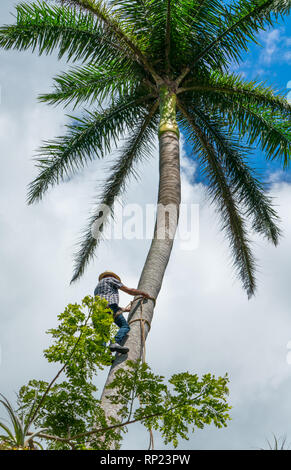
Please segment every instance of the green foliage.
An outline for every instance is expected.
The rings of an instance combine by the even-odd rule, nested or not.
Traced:
[[[279,111],[283,115],[290,116],[291,106],[283,95],[269,86],[264,82],[254,80],[250,81],[240,76],[233,73],[224,73],[217,71],[213,71],[208,75],[201,75],[198,80],[192,81],[188,80],[184,87],[179,91],[185,93],[191,92],[192,98],[202,97],[214,106],[216,102],[219,108],[221,97],[231,98],[233,102],[256,106],[259,109],[264,109],[266,106],[274,111]]]
[[[69,377],[69,380],[56,384],[50,388],[49,392],[34,421],[34,425],[45,427],[47,435],[55,436],[58,438],[64,438],[65,441],[50,439],[46,441],[46,448],[54,450],[77,448],[82,448],[86,442],[84,437],[70,443],[66,438],[85,432],[94,425],[97,410],[101,413],[100,401],[95,396],[97,391],[96,387],[90,382],[80,381],[77,378],[72,380]],[[23,415],[29,407],[33,396],[38,389],[42,396],[49,386],[48,382],[43,381],[31,380],[19,390],[18,399],[19,406],[18,413]],[[103,446],[106,448],[106,441]]]
[[[75,304],[69,304],[64,311],[57,317],[60,323],[58,327],[48,331],[54,340],[54,344],[43,352],[49,362],[58,362],[62,364],[66,364],[66,374],[71,383],[77,385],[84,383],[92,379],[93,375],[97,373],[97,369],[103,369],[104,366],[111,364],[111,354],[109,348],[105,348],[103,344],[113,340],[116,329],[111,312],[107,307],[108,303],[105,299],[95,298],[87,295],[83,300],[81,305]]]
[[[116,198],[121,196],[126,189],[128,181],[131,176],[138,178],[136,167],[139,161],[150,158],[158,125],[156,113],[158,101],[152,107],[135,120],[135,123],[131,131],[131,136],[125,143],[121,149],[117,161],[111,166],[109,176],[103,186],[102,196],[99,200],[93,215],[89,219],[88,227],[84,234],[78,250],[75,256],[75,267],[72,282],[81,276],[87,265],[94,256],[96,246],[100,243],[105,224],[109,221],[109,216],[114,215],[113,206]],[[95,238],[92,237],[92,227],[94,223],[97,223],[99,230],[95,230]],[[100,208],[106,208],[107,212],[106,211]]]
[[[268,440],[267,439],[268,447],[267,449],[262,448],[259,450],[290,450],[290,445],[287,444],[287,437],[285,436],[281,437],[277,437],[274,433],[273,436],[273,443],[272,443]]]
[[[120,95],[129,95],[133,93],[139,81],[139,70],[137,66],[134,67],[128,60],[120,61],[114,60],[107,64],[98,67],[90,65],[72,68],[67,72],[58,76],[54,79],[55,83],[55,87],[52,93],[42,95],[39,97],[40,101],[50,104],[62,104],[67,105],[73,102],[75,107],[85,102],[92,104],[96,102],[100,103],[105,99]]]
[[[113,393],[110,397],[111,402],[119,405],[119,419],[106,420],[104,412],[96,395],[97,391],[94,380],[98,370],[112,363],[111,353],[103,343],[113,339],[116,329],[112,323],[112,316],[104,299],[87,296],[83,300],[81,305],[69,304],[63,313],[58,316],[59,326],[47,332],[53,337],[53,344],[44,353],[49,362],[59,363],[63,366],[51,382],[33,379],[20,389],[18,395],[18,409],[16,414],[6,399],[1,401],[8,411],[14,427],[14,435],[3,422],[0,426],[6,434],[1,436],[2,446],[21,448],[30,444],[36,436],[43,441],[46,449],[109,449],[112,443],[121,443],[122,433],[127,431],[129,425],[138,421],[143,423],[146,429],[155,429],[160,433],[165,443],[171,443],[176,447],[180,438],[188,440],[190,432],[212,423],[218,427],[226,426],[230,408],[226,401],[228,393],[228,376],[216,378],[208,373],[201,378],[188,372],[173,375],[167,383],[164,377],[153,373],[146,363],[127,361],[125,369],[119,369],[110,385]],[[57,381],[63,371],[66,380]],[[29,432],[32,426],[39,430]]]
[[[126,57],[127,53],[113,44],[117,37],[109,32],[92,14],[82,12],[62,6],[51,6],[45,1],[34,3],[21,3],[16,6],[17,20],[17,24],[9,26],[2,26],[0,30],[0,46],[6,49],[14,48],[20,50],[32,49],[32,51],[38,50],[39,54],[49,54],[58,48],[58,57],[62,58],[65,54],[69,60],[78,61],[88,61],[101,64],[103,61],[118,60],[121,56]]]
[[[105,152],[109,152],[122,134],[127,129],[132,125],[133,120],[140,116],[144,109],[142,104],[147,101],[147,97],[125,96],[113,102],[110,107],[103,111],[87,111],[85,115],[81,118],[74,117],[74,123],[67,125],[68,134],[46,143],[39,151],[39,156],[37,160],[37,165],[40,171],[39,175],[30,185],[28,200],[30,204],[40,199],[50,186],[55,185],[86,165],[92,159],[98,157],[103,157]]]
[[[291,0],[237,0],[230,3],[217,0],[111,0],[56,0],[51,2],[23,3],[16,6],[16,24],[0,27],[0,48],[37,51],[41,54],[58,51],[58,56],[83,63],[55,78],[55,87],[51,93],[41,95],[40,99],[46,103],[81,106],[85,103],[95,107],[73,118],[67,127],[67,134],[44,144],[41,148],[36,163],[40,173],[29,187],[28,202],[32,203],[40,200],[49,188],[74,174],[95,158],[103,158],[117,148],[114,164],[97,202],[109,201],[109,215],[113,215],[111,200],[123,192],[131,176],[137,174],[135,164],[150,153],[153,134],[158,128],[160,89],[166,86],[178,96],[177,122],[205,175],[211,199],[220,213],[223,229],[230,241],[234,265],[250,297],[256,291],[255,262],[247,235],[246,224],[251,218],[252,228],[276,245],[280,234],[277,215],[263,185],[248,165],[247,158],[255,147],[260,148],[268,159],[278,159],[286,169],[290,164],[291,149],[290,106],[285,97],[264,83],[250,82],[230,72],[232,63],[239,62],[252,41],[258,43],[257,36],[260,31],[274,26],[279,18],[290,11]],[[91,229],[101,210],[97,207],[86,228],[75,257],[74,281],[79,278],[92,258],[100,240],[92,237]],[[119,143],[124,137],[126,142],[123,148]]]
[[[56,437],[45,441],[48,449],[80,449],[84,448],[86,441],[85,437],[70,441],[70,436],[84,433],[91,428],[98,418],[98,423],[103,427],[107,426],[103,411],[100,406],[100,402],[96,397],[97,388],[92,381],[100,369],[112,364],[112,356],[110,350],[105,344],[114,339],[117,329],[113,322],[113,316],[106,300],[96,297],[86,296],[80,304],[69,304],[64,311],[58,315],[59,327],[48,330],[53,339],[53,344],[44,351],[44,355],[49,362],[59,363],[63,366],[51,383],[31,379],[26,386],[21,387],[18,396],[18,412],[23,420],[34,402],[32,417],[34,426],[39,426],[46,429],[46,435]],[[107,434],[102,442],[97,442],[94,448],[99,448],[101,444],[105,450],[110,445],[111,440],[119,441],[121,437],[114,429]],[[66,380],[59,383],[55,382],[62,371],[66,375]]]
[[[216,378],[210,374],[206,374],[201,378],[188,372],[174,374],[166,384],[164,376],[155,375],[146,363],[127,361],[127,368],[118,370],[109,388],[116,389],[116,394],[110,397],[113,403],[123,404],[119,414],[125,419],[142,421],[146,429],[156,429],[162,436],[165,444],[172,443],[176,448],[180,438],[189,440],[189,433],[197,428],[203,429],[205,425],[213,424],[219,428],[227,425],[230,408],[226,400],[228,393],[228,376]],[[134,405],[138,401],[140,406]]]
[[[254,269],[255,263],[250,247],[244,218],[242,217],[237,199],[231,186],[228,181],[227,174],[219,153],[206,132],[206,128],[203,132],[194,113],[185,109],[180,105],[182,113],[181,118],[185,127],[187,127],[192,143],[194,151],[198,154],[203,166],[203,168],[210,182],[209,191],[212,199],[216,204],[221,214],[224,224],[222,228],[225,229],[232,249],[235,267],[237,267],[241,279],[249,297],[254,293],[255,287]]]
[[[6,433],[1,435],[0,436],[0,450],[17,449],[28,449],[28,443],[30,428],[32,424],[31,419],[36,403],[37,394],[39,393],[37,389],[33,395],[32,395],[30,400],[29,405],[26,410],[27,414],[22,416],[21,419],[13,409],[13,408],[9,401],[1,394],[0,395],[3,399],[0,400],[0,402],[4,407],[9,417],[12,427],[7,426],[4,422],[0,422],[0,429]],[[42,428],[30,433],[34,439],[42,432],[46,430]],[[42,448],[41,444],[34,440],[34,444],[40,448]]]

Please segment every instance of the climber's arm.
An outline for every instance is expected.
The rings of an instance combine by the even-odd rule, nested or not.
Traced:
[[[130,295],[135,296],[140,295],[144,297],[149,299],[153,299],[149,294],[141,290],[136,289],[132,288],[129,288],[123,285],[124,286],[120,287],[120,290]]]

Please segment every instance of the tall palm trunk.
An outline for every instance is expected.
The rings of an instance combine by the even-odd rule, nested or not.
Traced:
[[[159,170],[160,174],[158,198],[158,207],[154,235],[139,282],[138,288],[148,293],[156,299],[160,291],[164,275],[172,249],[174,236],[177,228],[181,195],[179,149],[179,133],[176,121],[176,96],[165,87],[161,87],[160,96],[160,113],[159,150]],[[108,398],[113,391],[106,387],[111,383],[117,370],[126,367],[126,360],[136,361],[141,358],[143,346],[140,321],[130,323],[131,328],[125,345],[130,349],[128,355],[119,355],[111,368],[104,388],[101,400],[106,416],[118,419],[119,406],[111,403]],[[153,317],[154,303],[149,299],[143,306],[143,317],[150,325]],[[140,318],[139,302],[134,302],[133,307],[128,317],[129,321]],[[149,326],[145,322],[145,338],[148,336]],[[170,211],[165,213],[165,209]]]

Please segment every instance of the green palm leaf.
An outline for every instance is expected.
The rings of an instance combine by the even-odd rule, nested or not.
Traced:
[[[108,0],[107,2],[110,8],[117,10],[118,16],[122,22],[129,30],[133,30],[133,24],[134,26],[134,33],[136,37],[139,41],[144,42],[144,38],[148,37],[152,30],[153,26],[153,21],[155,21],[155,16],[153,13],[154,4],[159,2],[153,2],[149,0]],[[163,1],[159,3],[162,5]]]
[[[0,402],[5,408],[8,413],[11,422],[13,427],[14,433],[2,422],[0,422],[0,426],[8,435],[1,435],[0,437],[7,443],[11,446],[24,447],[28,446],[28,442],[38,435],[47,429],[39,429],[35,431],[28,437],[29,428],[32,424],[31,419],[33,411],[34,411],[37,398],[38,391],[36,391],[35,398],[27,416],[25,418],[23,415],[21,419],[13,409],[12,406],[5,396],[1,394],[0,395],[3,399]]]
[[[14,442],[18,445],[23,445],[24,441],[25,435],[24,436],[23,426],[18,416],[17,415],[14,411],[9,401],[1,394],[0,395],[3,399],[0,402],[5,408],[8,413],[10,419],[13,427],[14,432],[14,436],[12,433],[12,438]],[[7,431],[7,428],[5,429],[5,426],[2,422],[0,426]],[[11,436],[11,432],[8,432],[9,436]]]
[[[255,36],[258,31],[273,25],[276,18],[280,15],[285,13],[289,13],[291,5],[290,0],[242,0],[229,6],[222,6],[223,13],[217,17],[216,24],[218,26],[217,33],[205,48],[202,47],[200,51],[194,59],[190,68],[194,67],[197,63],[203,59],[207,62],[208,55],[212,54],[216,51],[218,46],[225,56],[237,61],[241,60],[241,51],[247,51],[249,41],[255,41]]]
[[[278,217],[272,205],[271,199],[267,196],[263,185],[255,176],[253,170],[249,168],[246,162],[246,157],[243,152],[243,148],[239,141],[238,136],[231,136],[228,128],[224,126],[219,116],[209,116],[205,110],[201,110],[197,107],[187,111],[189,115],[194,117],[198,121],[199,125],[207,131],[207,135],[212,145],[216,150],[217,157],[221,162],[234,194],[239,203],[246,207],[246,216],[253,218],[253,229],[277,245],[281,232],[278,226]]]
[[[192,100],[194,96],[202,97],[208,101],[217,102],[220,104],[220,95],[226,98],[231,97],[232,100],[247,105],[251,105],[260,109],[269,109],[282,113],[282,118],[286,117],[291,118],[291,105],[286,99],[284,95],[275,92],[273,88],[267,86],[265,82],[248,81],[240,76],[233,74],[222,73],[216,71],[209,74],[203,75],[194,81],[187,80],[184,87],[180,88],[179,93],[192,94]]]
[[[115,36],[106,30],[94,16],[88,13],[80,12],[61,6],[50,6],[45,2],[40,2],[30,4],[22,3],[16,6],[17,14],[17,25],[3,26],[0,29],[0,47],[7,49],[15,48],[13,49],[23,50],[32,49],[32,51],[38,50],[39,54],[48,54],[52,53],[54,49],[58,49],[58,57],[61,58],[66,54],[68,59],[87,61],[102,63],[103,61],[118,60],[121,58],[132,58],[132,54],[128,49],[121,47]]]
[[[121,96],[125,94],[128,95],[134,93],[136,86],[141,84],[142,75],[139,70],[126,60],[122,61],[112,61],[108,64],[97,67],[90,65],[80,67],[76,67],[63,74],[58,76],[54,79],[55,83],[55,90],[51,93],[39,96],[40,101],[50,104],[63,104],[67,105],[74,102],[74,107],[88,101],[90,105],[94,102],[101,102],[108,98],[109,100],[116,94]]]
[[[114,10],[109,10],[104,1],[100,0],[60,0],[64,3],[78,6],[82,10],[88,11],[97,17],[101,24],[103,24],[105,30],[108,31],[121,43],[123,47],[131,52],[137,61],[143,65],[147,71],[157,78],[158,78],[153,67],[148,61],[146,55],[144,55],[142,51],[143,47],[138,38],[135,36],[133,28],[125,28],[126,24],[121,22]]]
[[[148,112],[144,112],[139,118],[131,135],[126,142],[123,149],[120,152],[120,156],[111,168],[109,176],[106,181],[99,202],[93,216],[89,220],[88,226],[80,243],[80,248],[75,256],[75,267],[72,282],[78,279],[83,273],[86,266],[94,256],[95,250],[101,240],[103,230],[110,214],[113,216],[113,205],[116,198],[121,195],[126,188],[130,176],[137,176],[134,167],[140,160],[151,156],[151,149],[152,151],[154,137],[157,131],[158,123],[155,114],[158,107],[158,102],[155,102]],[[98,231],[92,235],[92,226],[102,217],[102,225],[98,224]]]
[[[220,109],[227,117],[233,128],[238,129],[240,136],[245,137],[248,144],[251,145],[255,144],[260,147],[265,154],[267,159],[273,160],[277,159],[283,162],[283,168],[288,168],[290,164],[291,150],[291,123],[289,119],[284,119],[280,113],[266,107],[261,109],[254,105],[249,105],[239,102],[235,102],[230,99],[224,99],[224,103],[221,104]]]
[[[204,130],[187,111],[181,102],[177,104],[182,114],[179,120],[187,130],[192,139],[188,141],[193,147],[194,152],[198,154],[200,163],[207,175],[210,183],[208,188],[212,201],[217,205],[222,222],[222,228],[226,233],[230,243],[235,267],[238,271],[239,276],[248,295],[250,298],[254,293],[256,285],[254,273],[255,269],[255,261],[251,251],[245,223],[232,190],[226,178],[223,167],[220,162],[218,155],[215,149]]]
[[[40,156],[37,160],[37,166],[40,172],[36,179],[31,183],[28,196],[28,200],[29,204],[41,199],[50,186],[57,184],[65,178],[73,174],[95,157],[103,157],[105,153],[110,152],[113,145],[117,143],[117,139],[129,128],[136,117],[142,112],[143,104],[149,97],[139,97],[127,96],[120,99],[102,112],[89,112],[82,118],[74,118],[75,122],[67,126],[68,130],[67,135],[58,138],[52,141],[47,142],[39,151]]]

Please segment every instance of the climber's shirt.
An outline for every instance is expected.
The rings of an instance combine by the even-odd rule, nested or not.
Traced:
[[[118,289],[122,287],[124,285],[114,277],[105,277],[98,283],[95,289],[94,294],[96,296],[98,296],[107,300],[109,305],[112,304],[119,304],[119,294]]]

